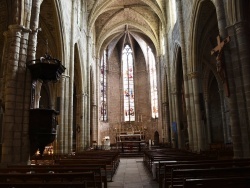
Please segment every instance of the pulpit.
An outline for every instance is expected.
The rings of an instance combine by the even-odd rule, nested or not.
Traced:
[[[58,123],[57,120],[57,115],[60,113],[53,109],[47,109],[39,108],[40,93],[42,84],[50,82],[57,82],[66,68],[64,67],[58,59],[52,58],[47,52],[44,57],[40,57],[39,59],[32,60],[27,63],[27,67],[30,71],[32,79],[31,98],[31,105],[29,117],[29,126],[30,148],[30,156],[34,155],[39,148],[40,155],[43,155],[43,152],[46,146],[54,141],[56,137]]]
[[[30,124],[29,128],[30,142],[30,152],[33,156],[37,150],[38,148],[41,154],[42,154],[46,146],[54,141],[56,137],[58,121],[57,123],[57,115],[60,113],[52,109],[30,109],[29,124]]]

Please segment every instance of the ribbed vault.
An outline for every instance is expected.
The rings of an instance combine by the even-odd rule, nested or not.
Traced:
[[[160,50],[159,35],[165,28],[166,22],[164,14],[165,10],[165,1],[161,0],[102,0],[94,1],[95,0],[88,2],[89,22],[89,32],[95,32],[96,39],[97,54],[101,54],[104,48],[105,48],[110,44],[114,45],[119,43],[119,42],[126,33],[127,29],[132,36],[137,36],[135,40],[139,43],[139,41],[145,41],[155,52],[157,56]]]

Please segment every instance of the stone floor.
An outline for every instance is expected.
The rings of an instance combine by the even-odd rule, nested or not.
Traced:
[[[157,182],[153,180],[152,176],[144,165],[143,163],[143,159],[141,158],[122,158],[121,157],[119,166],[113,178],[113,182],[108,182],[108,188],[158,188],[159,186]]]

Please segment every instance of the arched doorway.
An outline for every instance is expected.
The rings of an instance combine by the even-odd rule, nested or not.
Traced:
[[[157,130],[154,134],[154,145],[159,145],[159,134]]]

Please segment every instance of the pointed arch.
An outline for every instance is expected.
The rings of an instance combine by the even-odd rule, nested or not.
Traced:
[[[191,42],[191,48],[189,49],[190,59],[190,72],[197,73],[198,77],[194,79],[193,88],[195,93],[196,99],[199,103],[195,105],[196,109],[195,110],[196,114],[201,114],[198,116],[196,116],[196,122],[197,126],[201,131],[198,132],[199,138],[201,134],[205,134],[202,139],[198,139],[202,143],[201,147],[206,149],[211,142],[226,142],[226,137],[222,135],[227,135],[227,130],[224,111],[225,106],[224,102],[224,98],[222,85],[222,81],[219,76],[219,72],[216,71],[216,61],[215,57],[211,55],[211,50],[217,45],[216,38],[219,34],[218,22],[217,18],[216,7],[213,1],[208,0],[206,1],[196,1],[193,7],[194,11],[191,24],[192,26],[190,34]],[[216,108],[217,113],[213,112]]]

